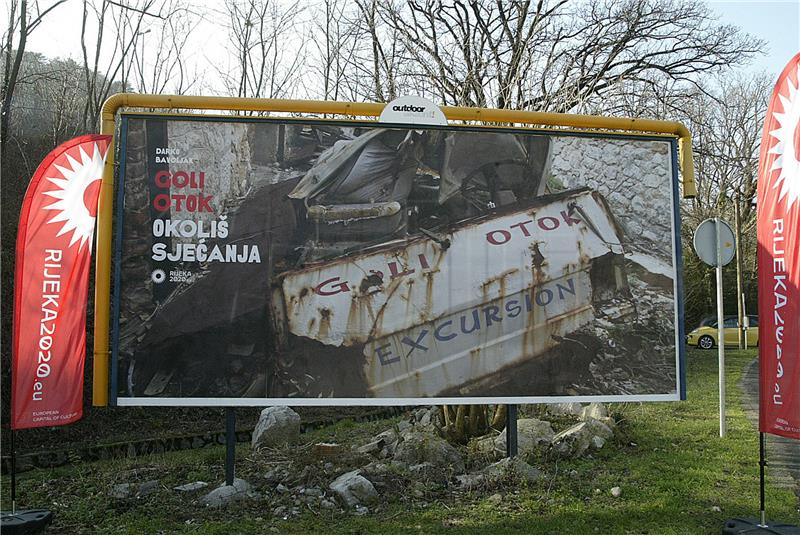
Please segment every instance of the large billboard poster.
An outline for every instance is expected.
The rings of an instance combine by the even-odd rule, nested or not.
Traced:
[[[674,400],[684,398],[677,198],[676,142],[674,138],[477,127],[405,127],[372,122],[123,114],[116,198],[111,399],[122,405],[408,404],[505,402]]]

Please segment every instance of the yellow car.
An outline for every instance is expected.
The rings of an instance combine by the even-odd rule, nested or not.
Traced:
[[[687,336],[687,344],[696,346],[702,349],[710,349],[718,345],[718,332],[716,319],[707,319],[701,323],[701,326],[690,332]],[[725,346],[738,346],[738,318],[735,316],[726,316],[723,323],[724,340]],[[746,330],[747,346],[752,347],[758,346],[758,316],[748,316],[749,325]]]

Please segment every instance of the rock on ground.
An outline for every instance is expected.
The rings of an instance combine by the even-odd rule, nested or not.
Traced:
[[[355,470],[344,474],[340,476],[331,483],[329,487],[343,501],[347,507],[352,507],[359,504],[368,503],[375,503],[378,499],[378,494],[371,482],[360,474],[360,470]]]
[[[250,484],[243,480],[236,478],[231,486],[223,484],[204,496],[200,501],[205,505],[211,507],[221,507],[235,501],[243,499],[247,497],[252,488]]]
[[[432,433],[413,432],[406,435],[406,439],[397,445],[394,455],[395,460],[414,465],[428,462],[438,468],[447,468],[456,473],[464,473],[464,462],[459,452],[445,440]]]
[[[593,436],[587,426],[587,422],[581,422],[555,435],[552,441],[552,446],[555,451],[563,455],[571,455],[578,456],[584,453],[589,448]]]
[[[482,471],[493,484],[502,480],[511,480],[520,483],[530,484],[536,482],[541,476],[541,471],[517,457],[506,458],[488,466]]]
[[[603,420],[595,419],[597,420],[591,420],[586,422],[588,428],[593,435],[602,438],[606,440],[610,439],[613,435],[613,431],[611,426],[607,422]]]
[[[266,407],[261,413],[257,424],[253,432],[251,444],[254,449],[265,447],[283,446],[295,442],[299,436],[300,432],[300,424],[301,420],[299,415],[289,407],[282,406]]]
[[[527,418],[518,420],[517,425],[517,437],[518,451],[521,455],[526,456],[530,455],[541,449],[545,448],[549,446],[555,434],[550,423],[545,421],[534,418]],[[506,454],[507,427],[494,440],[494,450],[496,455],[502,455]]]
[[[181,492],[191,492],[199,490],[207,487],[208,483],[201,481],[197,481],[195,482],[186,484],[174,487],[173,490]]]
[[[562,415],[575,416],[581,416],[584,407],[579,402],[570,402],[568,403],[560,403],[548,404],[547,409],[550,414],[564,416]]]
[[[558,454],[578,456],[582,454],[591,447],[598,449],[604,445],[606,440],[610,439],[613,435],[613,431],[610,426],[602,421],[591,419],[585,422],[581,422],[555,435],[552,440],[552,447]]]
[[[583,408],[581,415],[581,419],[585,421],[593,419],[604,419],[609,417],[608,412],[605,405],[599,403],[593,402]]]
[[[460,486],[464,489],[473,489],[481,487],[493,487],[503,483],[531,484],[537,481],[541,476],[541,472],[518,457],[512,458],[505,458],[484,468],[479,472],[457,476]]]

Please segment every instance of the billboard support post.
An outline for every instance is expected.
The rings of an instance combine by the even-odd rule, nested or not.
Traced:
[[[225,484],[229,486],[233,485],[235,472],[235,450],[236,442],[235,423],[236,419],[235,408],[231,407],[226,407],[225,413],[226,417],[226,448],[225,471]]]
[[[506,449],[507,457],[510,458],[516,457],[518,453],[517,413],[518,406],[515,404],[508,404],[506,412]]]
[[[721,223],[719,217],[715,218],[716,246],[716,283],[717,305],[718,349],[718,364],[719,368],[718,372],[719,384],[719,433],[720,437],[725,437],[726,431],[725,400],[726,396],[725,373],[725,357],[724,318],[724,314],[722,284],[722,271],[723,263],[722,259],[721,230]]]

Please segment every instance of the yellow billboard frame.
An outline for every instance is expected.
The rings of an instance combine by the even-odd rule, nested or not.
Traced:
[[[615,117],[609,117],[498,109],[444,106],[440,108],[448,120],[487,123],[523,124],[552,127],[566,127],[589,131],[606,131],[665,134],[677,137],[684,198],[694,198],[696,194],[690,132],[681,122]],[[157,95],[121,93],[108,97],[102,108],[101,133],[114,136],[116,127],[116,114],[123,108],[145,108],[175,110],[204,110],[328,114],[348,117],[379,117],[386,103],[358,103],[327,101],[295,100],[194,96]],[[93,373],[93,406],[104,406],[108,405],[111,271],[115,152],[116,140],[112,139],[104,169],[98,207],[96,246]]]

